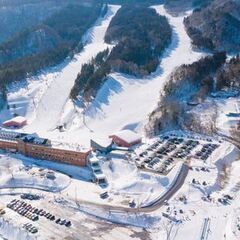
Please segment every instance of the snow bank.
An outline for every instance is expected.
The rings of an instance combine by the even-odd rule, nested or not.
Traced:
[[[138,206],[144,206],[149,205],[165,193],[172,185],[176,177],[181,166],[180,163],[175,166],[167,176],[142,171],[138,170],[136,166],[130,163],[125,160],[119,159],[115,159],[111,161],[103,164],[102,169],[109,183],[109,192],[115,196],[116,200],[121,199],[134,199]]]
[[[18,160],[18,158],[9,157],[9,156],[0,155],[1,160],[0,163],[0,189],[15,188],[30,188],[54,192],[58,192],[66,188],[70,183],[70,179],[67,175],[56,172],[51,171],[51,175],[54,175],[54,179],[50,179],[46,176],[48,176],[50,170],[45,167],[44,169],[34,166],[34,162],[29,159],[29,162],[23,161],[21,159],[21,155]]]
[[[7,222],[4,218],[0,217],[0,235],[1,235],[5,238],[9,239],[10,240],[33,240],[34,238],[32,237],[25,231],[18,226],[14,226],[13,224],[8,221]],[[1,236],[0,238],[1,240]]]

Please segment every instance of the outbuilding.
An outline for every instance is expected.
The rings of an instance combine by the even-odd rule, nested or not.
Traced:
[[[16,128],[20,128],[26,125],[27,123],[27,122],[26,118],[21,116],[16,116],[18,117],[15,117],[4,122],[3,121],[3,126],[7,128],[11,128],[12,127]]]
[[[142,138],[138,134],[133,131],[129,130],[125,129],[127,130],[122,130],[117,132],[114,134],[110,136],[109,136],[116,145],[123,147],[130,147],[134,145],[139,144],[142,142]]]

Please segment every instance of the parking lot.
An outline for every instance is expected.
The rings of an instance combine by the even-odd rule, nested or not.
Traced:
[[[8,208],[22,216],[32,221],[33,222],[37,222],[41,216],[53,222],[55,221],[56,224],[62,225],[66,227],[70,227],[71,225],[71,221],[65,219],[61,219],[61,218],[56,219],[55,215],[50,213],[43,209],[39,209],[35,207],[33,207],[33,205],[23,200],[20,200],[15,198],[10,202],[7,205]],[[26,230],[33,234],[35,234],[38,232],[38,228],[37,228],[31,223],[27,223],[22,226],[26,229]]]
[[[172,134],[167,135],[163,135],[153,141],[152,143],[145,146],[138,151],[136,151],[136,155],[132,156],[138,167],[142,169],[155,172],[160,174],[167,175],[175,165],[177,161],[188,161],[193,158],[198,159],[202,161],[206,161],[219,146],[219,142],[214,141],[210,138],[204,138],[191,136]]]
[[[21,236],[29,236],[29,239],[41,239],[39,240],[54,239],[58,240],[67,239],[78,239],[73,236],[82,236],[82,239],[91,239],[90,237],[86,236],[82,229],[83,227],[79,226],[81,217],[76,217],[76,212],[66,208],[62,206],[57,205],[47,199],[42,198],[37,200],[22,199],[19,194],[18,196],[4,197],[1,200],[2,212],[3,214],[0,213],[0,217],[4,220],[6,226],[10,229],[14,229],[13,232],[19,233],[19,239],[26,239]]]

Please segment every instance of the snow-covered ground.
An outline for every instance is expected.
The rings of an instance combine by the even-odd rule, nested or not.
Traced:
[[[100,51],[113,46],[110,46],[104,43],[104,36],[109,23],[111,19],[120,7],[110,5],[107,16],[103,19],[99,19],[95,26],[86,34],[85,38],[87,42],[83,52],[75,56],[74,60],[68,61],[46,73],[29,80],[27,84],[18,90],[15,88],[10,89],[8,96],[10,106],[16,104],[15,112],[27,117],[29,124],[24,129],[24,131],[31,132],[36,132],[43,136],[59,141],[70,142],[77,142],[88,147],[90,138],[105,137],[112,133],[125,127],[138,130],[137,131],[141,132],[149,114],[155,107],[159,98],[159,93],[167,80],[170,73],[178,66],[185,63],[190,63],[200,58],[203,54],[192,50],[191,41],[185,31],[183,23],[183,17],[173,17],[167,13],[162,5],[154,7],[159,14],[167,16],[173,29],[173,41],[161,57],[162,60],[156,72],[143,79],[138,79],[118,73],[111,74],[106,82],[101,88],[92,104],[85,109],[85,113],[71,102],[68,98],[71,89],[82,64],[87,62]],[[9,110],[6,109],[0,113],[0,120],[6,120],[10,115]],[[54,129],[58,124],[63,124],[67,126],[67,129],[64,133]]]
[[[173,38],[172,42],[161,58],[162,60],[159,67],[156,72],[143,79],[139,79],[119,73],[114,73],[110,75],[108,79],[99,91],[94,101],[84,111],[84,124],[82,120],[83,116],[80,118],[74,109],[73,104],[69,101],[66,106],[62,118],[68,127],[69,131],[61,135],[67,141],[71,141],[76,132],[79,132],[77,138],[81,142],[88,144],[90,138],[107,136],[112,133],[123,128],[134,129],[141,133],[142,133],[143,127],[147,120],[148,115],[155,107],[159,98],[159,94],[168,78],[169,74],[178,66],[182,64],[192,63],[202,56],[203,54],[192,50],[191,41],[185,31],[183,23],[183,17],[173,17],[167,13],[162,5],[154,7],[159,14],[167,16],[173,29]],[[83,111],[78,109],[78,113]]]
[[[195,114],[202,124],[203,126],[206,122],[206,126],[208,122],[212,121],[211,117],[213,112],[216,111],[217,115],[216,124],[217,130],[218,128],[219,133],[222,133],[228,136],[231,135],[231,130],[236,129],[237,125],[240,121],[240,116],[229,116],[229,114],[233,113],[240,114],[240,99],[239,97],[235,97],[225,98],[227,97],[220,98],[216,98],[208,97],[205,101],[192,109],[191,112]]]
[[[116,13],[120,7],[115,5],[114,6],[110,5],[107,13],[104,18],[99,18],[96,23],[84,36],[83,41],[86,44],[83,50],[75,56],[73,60],[68,59],[63,63],[58,66],[30,79],[26,82],[15,85],[9,88],[8,101],[10,106],[16,105],[16,107],[10,109],[14,112],[20,115],[27,117],[29,125],[25,130],[31,132],[37,132],[43,134],[55,128],[59,122],[63,108],[68,99],[70,92],[78,73],[81,71],[82,64],[89,62],[97,53],[113,46],[106,44],[104,40],[105,33],[112,18]],[[11,115],[11,111],[4,109],[1,114],[1,120],[8,119]]]
[[[45,198],[36,204],[39,208],[43,206],[52,211],[59,217],[73,219],[74,227],[69,231],[54,223],[50,223],[45,219],[38,224],[42,235],[39,239],[49,239],[52,233],[58,240],[70,236],[74,239],[78,239],[80,234],[84,239],[104,239],[108,240],[137,239],[158,239],[192,240],[199,239],[204,228],[205,217],[210,219],[210,231],[208,237],[203,239],[235,240],[232,236],[232,228],[236,229],[237,217],[233,210],[237,209],[239,185],[238,171],[240,167],[240,162],[231,163],[238,158],[238,151],[230,144],[225,141],[210,159],[205,163],[199,160],[193,160],[191,164],[192,168],[183,187],[174,198],[169,201],[170,205],[162,208],[151,214],[132,214],[124,212],[110,212],[110,206],[128,206],[130,200],[134,199],[138,206],[149,203],[168,189],[178,171],[180,163],[166,176],[162,176],[138,170],[135,165],[120,158],[115,158],[102,164],[102,169],[109,182],[109,198],[104,200],[98,196],[104,190],[90,182],[91,174],[87,169],[45,161],[35,160],[18,155],[0,155],[0,187],[3,195],[0,200],[4,205],[13,197],[5,194],[7,189],[17,185],[18,190],[10,189],[12,193],[30,188],[32,192],[42,189],[50,192],[45,192]],[[155,108],[161,91],[170,74],[177,66],[195,61],[205,54],[194,51],[191,46],[191,41],[185,31],[183,23],[183,16],[173,17],[166,12],[162,5],[154,7],[158,13],[167,16],[173,28],[173,41],[161,58],[161,63],[157,71],[144,79],[139,79],[118,73],[112,73],[98,93],[95,100],[84,110],[73,105],[69,98],[69,94],[82,64],[87,62],[99,52],[111,46],[104,43],[104,35],[111,20],[120,7],[111,5],[106,16],[99,19],[93,27],[86,33],[84,40],[86,44],[83,51],[75,56],[73,60],[68,59],[62,64],[24,82],[9,88],[8,98],[10,109],[5,108],[0,114],[0,121],[6,120],[11,117],[12,113],[17,113],[28,118],[28,125],[20,131],[36,132],[41,136],[69,143],[75,142],[88,148],[90,138],[105,138],[110,134],[123,128],[133,129],[142,134],[144,125],[150,112]],[[23,218],[10,211],[8,221],[15,224],[8,224],[0,218],[0,233],[9,239],[28,239],[18,225],[24,223]],[[130,229],[117,227],[111,230],[112,225],[102,226],[105,222],[98,223],[94,221],[88,223],[89,217],[78,211],[87,213],[107,220],[147,228],[152,235]],[[226,193],[233,195],[235,199],[230,205],[224,206],[216,200]],[[44,172],[49,170],[39,171],[40,167],[53,169],[56,177],[54,181],[45,178]],[[98,205],[105,204],[109,205],[109,210],[83,206],[88,201]],[[54,128],[59,124],[66,125],[66,131],[60,132]],[[201,199],[210,193],[213,201],[207,202]],[[183,203],[178,198],[183,195],[187,196],[187,203]],[[162,216],[162,212],[167,212],[172,220]],[[224,114],[230,110],[229,105],[225,105]],[[84,236],[88,230],[94,237]],[[224,118],[220,118],[220,124],[224,125]],[[193,177],[197,180],[197,184],[192,184]],[[25,167],[30,165],[34,165],[29,170]],[[203,165],[208,171],[201,170]],[[202,185],[205,180],[207,185]]]
[[[65,174],[61,174],[61,173],[50,170],[45,167],[44,169],[39,167],[34,164],[34,162],[29,159],[25,158],[21,156],[7,156],[1,152],[0,157],[0,190],[7,189],[21,189],[23,188],[36,189],[53,192],[58,192],[64,189],[69,185],[71,181],[69,177]]]
[[[230,130],[233,128],[236,128],[237,125],[240,121],[240,116],[238,117],[233,117],[227,116],[227,114],[234,113],[239,113],[240,115],[240,98],[234,97],[236,98],[221,99],[217,99],[219,100],[215,101],[217,104],[219,116],[218,115],[217,123],[218,129],[222,132],[228,135]]]
[[[110,206],[116,206],[129,207],[129,203],[132,199],[139,207],[151,204],[162,195],[168,191],[178,173],[182,163],[177,164],[167,176],[163,176],[156,174],[139,171],[133,162],[132,164],[120,158],[114,158],[110,162],[103,163],[102,170],[106,177],[109,184],[108,188],[102,189],[98,186],[93,184],[90,182],[86,182],[73,179],[71,183],[62,193],[65,197],[74,200],[78,200],[84,202],[94,203],[101,204],[106,204]],[[105,191],[108,191],[109,195],[109,199],[101,199],[100,194]]]

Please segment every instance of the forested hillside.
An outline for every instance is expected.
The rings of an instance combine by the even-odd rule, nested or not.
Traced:
[[[188,65],[183,65],[176,69],[171,75],[169,80],[165,86],[160,98],[161,99],[158,104],[158,106],[151,114],[149,118],[149,125],[147,126],[147,130],[148,134],[157,134],[162,130],[175,127],[180,128],[185,124],[183,120],[188,107],[188,103],[198,104],[202,102],[212,91],[214,86],[214,82],[213,78],[222,67],[226,60],[226,55],[223,51],[222,53],[217,53],[212,56],[208,56],[203,58],[198,61]]]
[[[161,55],[164,49],[167,47],[171,40],[172,30],[166,18],[158,15],[154,9],[142,6],[132,6],[128,5],[121,8],[112,20],[105,36],[105,41],[108,43],[116,43],[116,45],[111,52],[106,54],[103,63],[94,68],[90,66],[94,63],[89,63],[87,68],[83,68],[76,81],[71,93],[71,98],[76,99],[80,92],[84,98],[89,98],[95,95],[96,92],[104,81],[106,76],[112,71],[121,72],[142,77],[154,72],[159,64]],[[88,70],[90,69],[95,69],[92,71]]]
[[[226,64],[224,68],[219,69],[216,79],[216,86],[217,90],[220,90],[224,88],[240,88],[240,58],[238,54],[236,57],[232,57]]]
[[[211,3],[214,0],[166,0],[164,1],[165,7],[170,13],[176,14],[187,11],[187,10],[191,10],[193,8],[205,6]]]
[[[65,4],[64,2],[57,4],[53,1],[39,1],[32,4],[30,1],[17,4],[11,4],[11,1],[6,1],[5,3],[1,1],[0,4],[0,43],[2,43],[10,38],[15,34],[26,29],[27,28],[35,26],[39,24],[57,11],[59,11]]]
[[[215,0],[209,6],[198,9],[193,12],[193,14],[188,17],[183,21],[185,25],[188,33],[191,38],[194,45],[212,50],[225,51],[232,53],[237,53],[240,49],[240,1],[224,0]]]
[[[64,7],[46,19],[39,25],[29,28],[15,35],[8,41],[0,45],[0,71],[0,86],[3,91],[7,83],[23,79],[30,74],[34,74],[39,70],[46,67],[52,66],[61,62],[73,51],[77,48],[79,51],[82,47],[80,43],[82,37],[85,32],[96,20],[100,16],[103,4],[96,0],[93,4],[71,4]]]
[[[171,28],[166,18],[158,15],[154,9],[143,7],[131,7],[127,6],[121,8],[111,22],[106,34],[105,39],[107,43],[119,43],[113,49],[109,57],[109,61],[113,70],[136,75],[146,75],[156,70],[156,68],[159,63],[159,57],[163,51],[170,42],[172,33]]]

